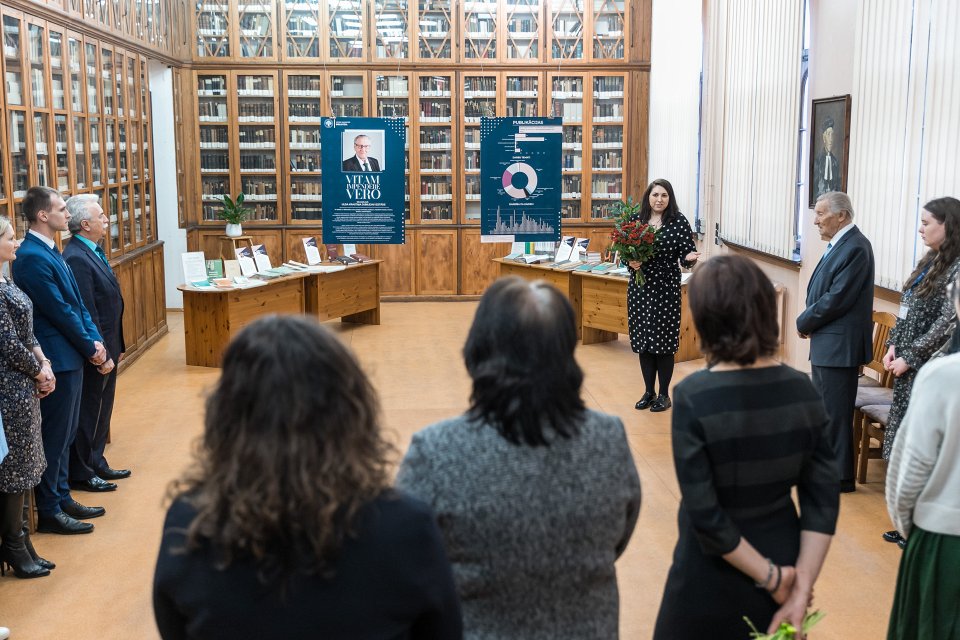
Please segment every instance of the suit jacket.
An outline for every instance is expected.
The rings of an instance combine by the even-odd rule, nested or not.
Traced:
[[[112,358],[116,359],[125,349],[122,322],[124,303],[119,283],[113,271],[97,254],[81,241],[70,241],[62,254],[72,271],[78,284],[83,302],[99,332],[103,337],[105,347]]]
[[[16,283],[33,301],[34,333],[46,356],[50,359],[55,372],[81,369],[86,361],[96,353],[94,342],[103,340],[83,302],[80,290],[71,270],[56,248],[51,249],[38,238],[28,232],[17,252],[17,258],[12,263],[12,274]]]
[[[361,163],[359,159],[355,156],[354,156],[343,161],[342,168],[343,171],[352,172],[362,172]],[[377,172],[381,171],[380,166],[377,159],[368,156],[367,160],[370,166],[370,172]]]
[[[806,310],[797,317],[797,331],[810,336],[810,361],[815,366],[838,367],[857,367],[872,360],[872,322],[874,263],[872,247],[868,239],[855,227],[844,234],[830,252],[823,256],[815,269],[807,288]]]
[[[823,151],[815,157],[813,174],[812,178],[815,185],[815,194],[818,196],[831,191],[838,191],[842,190],[842,177],[840,173],[840,164],[838,159],[834,154]],[[825,181],[824,176],[827,163],[830,163],[830,172],[831,178]]]

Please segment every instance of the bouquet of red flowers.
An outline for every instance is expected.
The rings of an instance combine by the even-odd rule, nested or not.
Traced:
[[[642,223],[637,220],[631,220],[641,209],[640,203],[633,201],[632,197],[628,197],[627,201],[618,203],[619,213],[615,218],[615,226],[611,235],[612,243],[611,250],[618,252],[622,262],[638,261],[644,263],[651,259],[656,253],[656,243],[659,237],[660,230],[651,225]],[[641,270],[637,269],[634,273],[634,281],[641,286],[646,282]]]

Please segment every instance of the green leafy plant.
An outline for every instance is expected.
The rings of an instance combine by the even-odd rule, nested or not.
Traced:
[[[748,617],[744,616],[743,619],[751,629],[750,638],[757,640],[794,640],[797,636],[797,629],[791,624],[787,622],[782,622],[774,634],[764,634],[757,630],[755,626]],[[818,610],[808,613],[803,620],[801,627],[805,636],[826,614]]]
[[[219,213],[219,217],[226,222],[232,224],[239,224],[246,220],[252,209],[242,206],[246,196],[241,192],[237,196],[235,201],[226,194],[221,195],[223,206]]]

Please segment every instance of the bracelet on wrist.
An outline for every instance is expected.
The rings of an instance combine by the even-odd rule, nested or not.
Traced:
[[[762,582],[756,582],[755,585],[758,588],[767,590],[768,587],[773,579],[774,575],[775,567],[774,563],[768,558],[766,558],[768,565],[768,571],[766,579]]]
[[[782,578],[782,571],[780,566],[776,564],[776,579],[775,583],[772,587],[767,589],[771,594],[776,592],[779,588],[781,584]]]

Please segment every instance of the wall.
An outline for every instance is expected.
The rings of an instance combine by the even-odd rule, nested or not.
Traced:
[[[158,238],[164,242],[165,286],[167,308],[182,309],[182,293],[176,288],[182,281],[180,255],[187,251],[186,232],[178,224],[175,141],[172,133],[174,129],[172,71],[165,63],[150,61],[150,76],[153,110],[153,125],[155,172],[155,190],[158,232]]]

